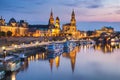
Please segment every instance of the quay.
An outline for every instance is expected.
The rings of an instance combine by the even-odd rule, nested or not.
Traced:
[[[33,48],[42,46],[47,45],[48,45],[53,42],[40,42],[36,41],[35,43],[27,44],[23,44],[25,43],[18,45],[13,45],[6,47],[4,46],[0,48],[0,53],[3,53],[3,50],[6,50],[8,52],[18,50],[23,50],[29,48]],[[53,41],[56,43],[62,43],[66,41],[64,41]]]

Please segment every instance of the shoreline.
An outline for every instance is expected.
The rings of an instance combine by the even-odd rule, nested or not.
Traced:
[[[51,41],[55,41],[59,40],[60,41],[66,38],[60,37],[1,37],[0,40],[0,47],[5,46],[9,46],[13,44],[17,44],[18,45],[23,43],[28,44],[30,44],[32,41],[33,43],[37,41],[42,42],[42,41],[46,42]]]
[[[6,51],[8,51],[6,52],[15,50],[20,49],[29,48],[33,47],[33,48],[37,46],[41,47],[40,46],[48,45],[48,44],[53,42],[53,41],[46,41],[46,43],[43,39],[45,38],[41,37],[37,38],[31,37],[12,37],[10,38],[2,38],[3,40],[3,42],[1,46],[0,47],[0,53],[3,53],[3,49],[2,49],[4,46]],[[65,42],[65,40],[57,41],[59,40],[55,41],[54,42],[57,43],[61,43]]]

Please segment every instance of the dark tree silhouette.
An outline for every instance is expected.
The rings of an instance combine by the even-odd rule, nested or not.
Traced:
[[[0,37],[1,36],[5,37],[6,35],[7,34],[3,31],[1,31],[0,33]]]

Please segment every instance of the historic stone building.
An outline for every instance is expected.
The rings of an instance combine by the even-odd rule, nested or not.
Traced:
[[[67,37],[70,38],[74,38],[75,39],[79,37],[80,33],[80,31],[77,31],[76,24],[76,22],[74,10],[73,10],[71,15],[71,19],[70,23],[64,24],[62,27],[62,35]]]
[[[60,34],[60,21],[59,17],[56,17],[56,20],[54,20],[53,13],[51,10],[49,21],[47,25],[29,25],[29,28],[33,30],[33,28],[37,30],[37,32],[34,31],[33,34],[35,34],[31,36],[37,37],[42,36],[47,36],[45,37],[50,36],[59,36]],[[31,30],[30,33],[32,32]],[[35,35],[37,36],[34,36]]]
[[[98,30],[95,30],[94,35],[92,35],[97,37],[101,35],[102,34],[112,35],[110,34],[113,33],[114,33],[114,28],[110,27],[107,27],[105,26],[100,29]]]
[[[56,17],[56,21],[54,22],[53,14],[52,10],[50,14],[49,25],[48,23],[49,29],[50,31],[52,36],[59,36],[60,34],[60,21],[59,17]]]
[[[12,32],[12,36],[26,36],[28,32],[28,23],[23,20],[20,20],[20,22],[15,22],[17,21],[13,18],[10,19],[8,24],[4,21],[6,20],[1,17],[0,20],[0,31],[2,31],[6,32],[11,31]]]

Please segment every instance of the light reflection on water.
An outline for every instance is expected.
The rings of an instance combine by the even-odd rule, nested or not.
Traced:
[[[115,46],[114,45],[110,45],[106,44],[106,45],[99,44],[94,46],[88,45],[84,46],[76,47],[75,48],[73,51],[69,52],[65,52],[60,56],[55,57],[57,58],[52,59],[48,59],[44,53],[33,55],[28,58],[28,61],[24,62],[24,64],[21,68],[20,71],[12,73],[12,74],[8,76],[6,80],[120,80],[120,48],[120,44]]]

